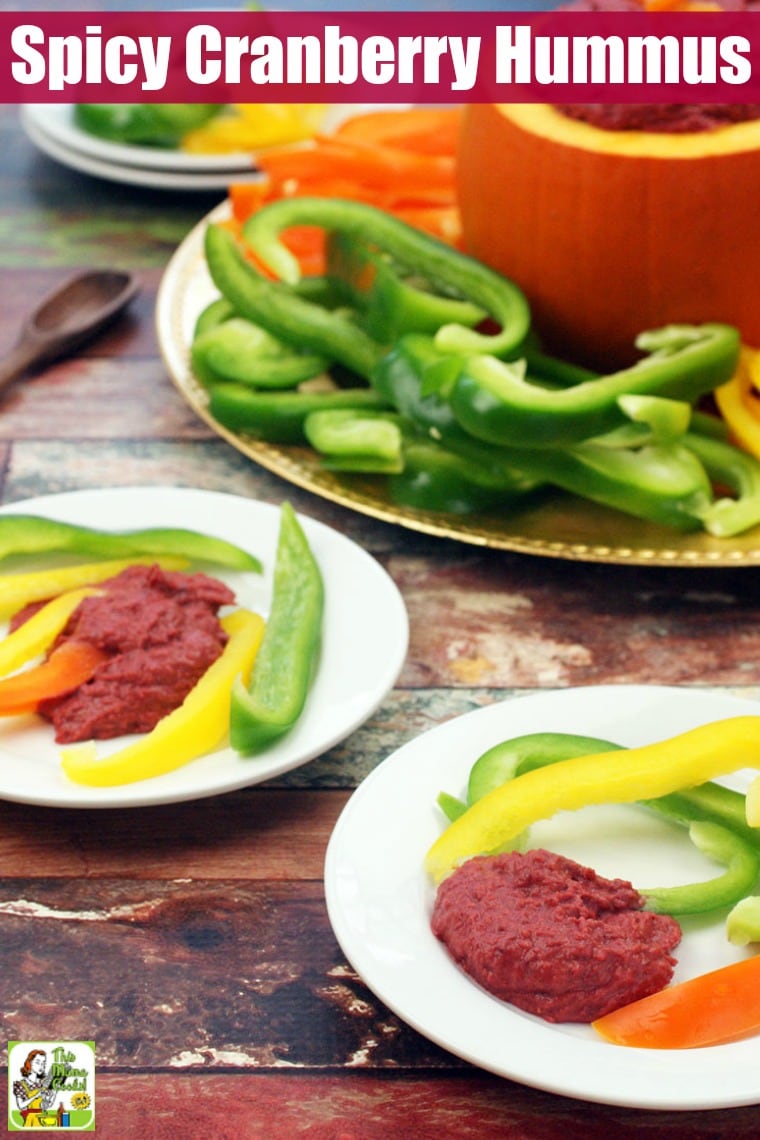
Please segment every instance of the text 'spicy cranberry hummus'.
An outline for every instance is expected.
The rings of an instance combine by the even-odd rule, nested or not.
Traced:
[[[625,1004],[662,989],[671,979],[675,962],[671,954],[682,936],[675,919],[643,910],[644,899],[627,881],[603,879],[596,872],[560,855],[541,849],[524,852],[471,858],[454,871],[437,889],[431,928],[455,960],[475,981],[499,998],[551,1022],[589,1022]]]

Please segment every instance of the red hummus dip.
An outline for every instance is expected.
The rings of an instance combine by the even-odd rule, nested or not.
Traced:
[[[760,118],[760,104],[706,104],[582,104],[564,105],[557,108],[567,117],[584,122],[601,129],[616,131],[639,131],[680,134],[707,131],[737,123]]]
[[[89,642],[109,654],[87,682],[67,695],[40,703],[39,712],[54,725],[56,742],[66,743],[148,732],[165,716],[179,705],[221,652],[227,639],[216,615],[220,607],[234,602],[234,595],[226,585],[201,573],[164,572],[157,566],[132,566],[97,588],[104,593],[84,600],[75,611],[59,640],[71,637]]]
[[[760,105],[742,103],[720,104],[575,104],[561,105],[556,108],[568,117],[588,123],[601,129],[620,131],[641,131],[663,133],[691,133],[710,130],[736,123],[760,118]],[[586,12],[642,12],[643,4],[638,0],[573,0],[561,6],[563,11]],[[757,0],[724,0],[718,6],[726,11],[757,11],[759,7]]]
[[[432,930],[462,969],[484,988],[497,997],[550,1022],[589,1022],[623,1005],[664,988],[671,979],[676,960],[670,955],[681,939],[681,930],[675,919],[643,910],[644,900],[628,881],[606,879],[562,855],[541,850],[470,858],[439,886],[432,915]]]

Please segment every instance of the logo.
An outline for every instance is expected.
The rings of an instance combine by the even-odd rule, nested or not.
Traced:
[[[53,1130],[69,1129],[95,1131],[95,1043],[87,1041],[20,1042],[14,1041],[8,1045],[8,1131],[17,1131],[31,1127]]]

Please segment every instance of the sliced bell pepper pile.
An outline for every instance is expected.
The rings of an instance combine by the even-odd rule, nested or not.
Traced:
[[[212,751],[224,741],[229,727],[231,686],[237,677],[248,677],[264,634],[264,621],[260,616],[245,610],[237,610],[221,619],[221,624],[229,638],[222,652],[187,696],[182,705],[160,721],[154,730],[132,744],[112,754],[99,758],[94,743],[77,745],[61,751],[63,771],[75,783],[100,787],[132,783],[172,771],[197,757]]]
[[[237,238],[221,225],[211,224],[205,234],[206,264],[222,297],[201,319],[193,348],[198,378],[207,386],[209,411],[224,427],[276,443],[310,444],[329,470],[386,477],[391,501],[418,511],[508,514],[535,497],[562,491],[665,527],[729,537],[760,524],[760,460],[735,446],[725,435],[723,421],[696,408],[702,397],[725,385],[736,371],[741,346],[737,330],[728,324],[676,325],[644,332],[636,339],[641,358],[629,367],[604,377],[546,354],[535,340],[526,299],[514,284],[458,251],[363,201],[296,196],[263,204],[246,219]],[[316,227],[326,238],[325,275],[307,278],[285,239],[299,226]],[[237,338],[272,336],[283,347],[282,373],[292,369],[289,388],[276,391],[270,362],[235,346]],[[324,369],[314,383],[297,379],[305,357],[315,356]],[[226,361],[216,366],[203,347],[218,342]]]
[[[0,680],[0,716],[16,715],[35,711],[41,701],[59,697],[77,688],[89,679],[100,664],[107,660],[107,654],[87,642],[68,639],[55,649],[43,663]]]
[[[650,800],[694,786],[747,766],[760,766],[760,716],[743,716],[712,722],[663,741],[632,749],[588,754],[531,771],[494,789],[454,820],[429,849],[424,863],[431,878],[438,883],[462,860],[492,850],[513,839],[534,822],[549,818],[561,810],[573,810],[594,803],[621,803]]]

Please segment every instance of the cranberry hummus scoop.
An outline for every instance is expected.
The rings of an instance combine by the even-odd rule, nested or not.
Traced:
[[[58,744],[150,732],[161,719],[178,706],[221,652],[227,639],[216,615],[219,607],[234,603],[234,595],[224,583],[201,573],[166,572],[156,565],[130,567],[100,586],[101,593],[82,602],[72,616],[62,636],[92,643],[110,656],[83,685],[67,695],[40,703],[39,712],[54,725]]]
[[[681,939],[681,930],[675,919],[643,910],[644,900],[627,881],[606,879],[562,855],[539,849],[527,852],[475,857],[462,864],[438,887],[431,928],[463,970],[493,995],[550,1022],[589,1022],[625,1004],[663,988],[670,981],[676,960],[670,955]]]

